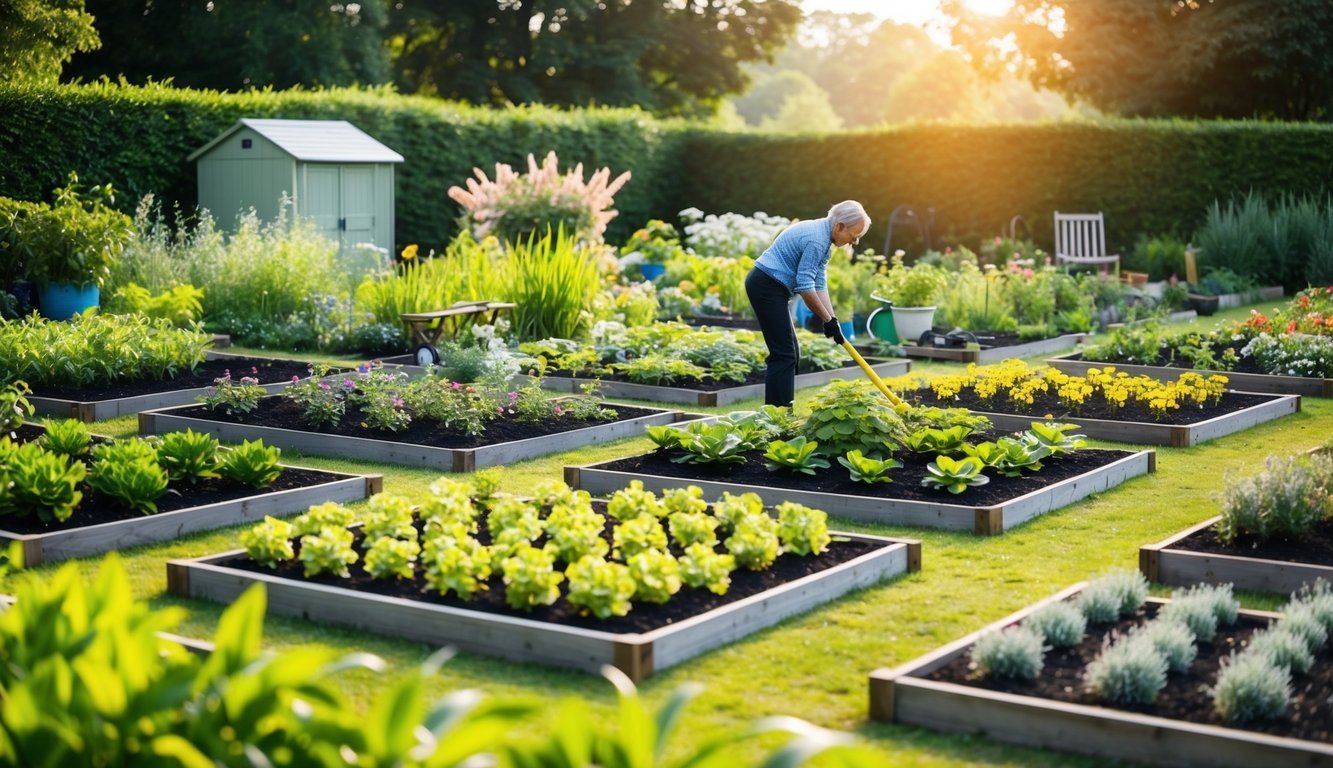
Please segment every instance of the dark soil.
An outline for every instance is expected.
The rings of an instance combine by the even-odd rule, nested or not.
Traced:
[[[162,513],[282,491],[308,487],[338,480],[346,476],[317,470],[285,468],[274,484],[262,489],[257,489],[226,479],[205,480],[196,485],[174,484],[156,501],[158,513]],[[4,531],[21,534],[37,534],[65,530],[142,517],[140,513],[124,507],[118,500],[96,493],[85,483],[80,486],[83,496],[81,503],[68,520],[63,523],[44,523],[37,518],[8,517],[3,522]],[[19,439],[24,442],[38,438],[44,432],[40,427],[25,426],[18,431]]]
[[[1127,451],[1086,449],[1064,458],[1047,460],[1040,471],[1013,478],[1000,475],[989,469],[985,471],[990,480],[987,484],[969,488],[959,495],[923,487],[920,482],[927,474],[926,461],[905,453],[894,454],[905,466],[890,471],[893,482],[885,484],[868,484],[851,481],[847,470],[833,459],[829,468],[820,470],[814,476],[766,469],[762,451],[747,453],[745,463],[719,466],[675,463],[670,460],[673,454],[659,450],[652,453],[593,465],[597,469],[696,480],[782,488],[790,490],[978,506],[995,506],[1063,480],[1092,471],[1129,455]]]
[[[31,396],[63,399],[86,402],[213,386],[215,380],[224,376],[226,370],[230,370],[233,378],[237,380],[244,376],[254,376],[262,384],[290,381],[293,376],[304,378],[310,376],[309,363],[302,361],[279,360],[259,358],[232,358],[232,359],[204,361],[193,369],[167,379],[141,379],[122,381],[101,385],[73,386],[45,386],[35,389]]]
[[[488,423],[485,434],[474,437],[435,422],[414,421],[405,429],[397,432],[370,429],[364,426],[365,416],[357,406],[350,403],[340,424],[333,427],[312,428],[303,420],[303,408],[283,397],[263,397],[258,408],[251,413],[230,416],[221,410],[214,411],[203,405],[188,407],[172,412],[184,416],[228,423],[270,427],[449,448],[472,448],[555,434],[591,426],[636,418],[663,412],[659,410],[618,405],[611,409],[617,414],[611,418],[586,420],[573,418],[568,415],[554,416],[537,423],[520,422],[507,414]]]
[[[701,380],[693,379],[683,379],[671,384],[658,384],[653,386],[675,387],[710,392],[739,387],[762,384],[765,382],[765,368],[761,366],[752,371],[743,382],[708,379]],[[623,375],[610,373],[595,376],[598,380],[629,383],[646,384],[646,382],[636,382]],[[588,374],[565,371],[552,371],[547,374],[553,378],[594,378]],[[854,361],[848,360],[841,364],[840,368],[852,368],[858,366]],[[801,368],[800,374],[811,373],[815,371]],[[867,359],[872,365],[883,360]]]
[[[1068,359],[1117,364],[1146,365],[1190,370],[1197,368],[1191,360],[1170,348],[1159,351],[1155,361],[1129,363],[1122,360],[1104,359],[1095,361],[1081,354]],[[1263,370],[1252,356],[1240,356],[1231,371],[1216,371],[1223,375],[1230,373],[1261,374],[1270,375],[1270,371]],[[1230,348],[1238,355],[1248,341],[1238,341],[1235,342],[1213,344],[1212,350],[1215,357],[1220,360],[1225,350]],[[1101,358],[1109,358],[1114,356],[1102,354]]]
[[[1333,567],[1333,521],[1327,520],[1316,524],[1298,540],[1285,539],[1261,541],[1251,537],[1240,537],[1231,545],[1223,544],[1211,528],[1202,530],[1174,543],[1171,548],[1190,551],[1286,562],[1311,564]]]
[[[759,331],[760,327],[756,318],[750,315],[702,315],[682,318],[684,323],[696,327],[711,327]]]
[[[947,665],[927,675],[928,679],[1020,695],[1085,705],[1110,707],[1147,715],[1204,724],[1228,727],[1217,713],[1206,688],[1215,684],[1221,660],[1244,647],[1253,633],[1267,625],[1266,621],[1242,618],[1233,626],[1220,628],[1212,643],[1199,643],[1198,655],[1186,674],[1168,674],[1167,685],[1151,705],[1140,707],[1122,707],[1105,703],[1086,690],[1084,676],[1087,665],[1099,655],[1107,638],[1114,632],[1124,632],[1148,619],[1156,611],[1153,603],[1115,625],[1091,625],[1082,644],[1074,648],[1047,651],[1043,671],[1035,681],[979,680],[966,653]],[[1245,729],[1291,738],[1324,742],[1333,741],[1333,714],[1328,706],[1333,694],[1333,646],[1327,645],[1317,655],[1310,674],[1293,676],[1293,700],[1286,716],[1277,721],[1245,724]]]
[[[1209,402],[1200,407],[1183,403],[1178,410],[1170,411],[1159,419],[1143,403],[1129,402],[1122,408],[1114,409],[1095,396],[1077,410],[1072,410],[1052,393],[1036,393],[1033,404],[1014,404],[999,394],[992,401],[985,401],[977,397],[972,390],[964,390],[951,400],[940,400],[928,389],[902,393],[905,399],[916,403],[946,407],[960,407],[975,411],[1024,415],[1039,419],[1049,416],[1059,420],[1077,423],[1080,418],[1116,421],[1154,423],[1169,425],[1190,425],[1272,401],[1277,397],[1226,392],[1216,404]]]
[[[299,558],[299,541],[292,544],[298,558],[279,564],[276,570],[266,569],[244,556],[225,565],[250,572],[275,574],[280,577],[447,606],[615,633],[644,633],[685,620],[722,606],[822,571],[884,547],[884,543],[846,540],[836,538],[822,555],[802,557],[792,554],[781,554],[770,568],[760,572],[739,569],[731,573],[731,585],[725,594],[717,595],[706,589],[685,586],[665,604],[636,602],[627,616],[603,619],[580,615],[580,609],[562,597],[551,606],[537,607],[530,611],[515,610],[506,604],[503,580],[498,569],[487,583],[488,589],[476,592],[471,601],[464,601],[452,593],[446,597],[434,592],[424,579],[422,564],[416,564],[414,580],[375,580],[366,573],[360,560],[349,567],[350,579],[324,575],[306,579]],[[489,545],[490,537],[483,521],[478,540]],[[362,533],[357,530],[354,546],[361,555]],[[604,535],[609,542],[614,521],[609,519]],[[672,554],[678,557],[682,554],[672,542]],[[562,585],[562,594],[567,593],[566,581]]]

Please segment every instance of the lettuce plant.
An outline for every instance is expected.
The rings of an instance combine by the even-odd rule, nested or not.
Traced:
[[[708,505],[703,499],[703,490],[697,486],[688,486],[663,490],[661,497],[661,503],[668,520],[674,515],[706,512]]]
[[[71,457],[77,457],[85,455],[89,451],[91,443],[91,435],[87,426],[84,422],[74,419],[64,419],[47,423],[45,432],[38,441],[43,447],[52,452]]]
[[[851,450],[857,449],[867,452],[876,452],[905,434],[902,418],[877,389],[866,381],[838,381],[831,382],[816,392],[809,402],[810,413],[801,432],[808,438],[819,443],[822,453],[829,455],[844,455]]]
[[[651,425],[646,427],[646,434],[660,450],[670,450],[680,446],[683,434],[682,430],[671,425]]]
[[[993,468],[1001,475],[1012,477],[1021,476],[1023,469],[1037,471],[1042,468],[1041,460],[1051,454],[1050,447],[1039,443],[1030,443],[1009,437],[1002,437],[994,442],[985,442],[974,445],[965,445],[961,448],[967,456],[976,457],[986,466]]]
[[[851,481],[871,484],[892,482],[892,478],[887,475],[889,470],[902,467],[902,463],[893,458],[879,459],[862,455],[861,449],[853,449],[844,456],[838,457],[839,463],[849,470]]]
[[[755,447],[726,425],[719,424],[682,432],[680,447],[684,453],[671,459],[674,463],[714,464],[745,463],[744,453]]]
[[[611,616],[624,616],[630,611],[637,584],[626,565],[591,556],[586,556],[568,566],[565,573],[568,580],[568,601],[602,620]]]
[[[831,537],[828,531],[826,512],[810,508],[794,502],[785,502],[776,506],[778,517],[778,533],[784,551],[803,556],[822,554],[831,542]]]
[[[264,521],[242,532],[240,538],[241,544],[246,550],[249,557],[257,563],[268,568],[275,568],[279,563],[296,557],[291,542],[295,533],[292,525],[287,521],[267,515]]]
[[[717,518],[704,512],[683,512],[670,515],[667,519],[667,523],[672,539],[681,547],[688,547],[693,544],[699,543],[711,546],[717,542],[716,530],[720,524]]]
[[[477,591],[487,589],[487,583],[492,571],[492,556],[490,550],[479,542],[466,534],[460,526],[455,526],[455,530],[427,539],[422,555],[427,583],[441,595],[447,595],[451,590],[464,600],[471,600]]]
[[[609,545],[602,536],[605,519],[586,504],[558,504],[552,508],[546,519],[547,542],[543,547],[558,559],[566,563],[572,563],[587,555],[602,557],[608,553]]]
[[[722,498],[713,504],[713,514],[719,522],[719,527],[722,533],[733,531],[742,520],[750,517],[764,515],[764,507],[762,499],[756,493],[746,493],[735,495],[724,491]]]
[[[103,456],[96,456],[96,450],[88,484],[96,492],[116,499],[130,509],[143,514],[154,514],[157,510],[156,500],[168,489],[168,475],[154,459],[143,457],[122,457],[109,452]]]
[[[926,487],[948,490],[951,494],[960,494],[968,488],[983,485],[989,482],[989,478],[981,473],[984,467],[980,459],[969,457],[955,460],[945,455],[941,455],[927,465],[928,476],[922,479],[921,484]]]
[[[515,609],[531,611],[532,607],[550,605],[560,597],[559,585],[565,578],[564,574],[554,569],[554,556],[546,550],[537,548],[526,542],[512,549],[510,555],[502,560],[500,566],[504,581],[506,602]]]
[[[353,533],[345,528],[329,526],[315,533],[306,534],[300,538],[300,559],[303,564],[305,577],[309,577],[322,574],[329,574],[345,578],[350,576],[348,566],[358,561],[358,556],[352,546]]]
[[[467,483],[443,476],[429,485],[427,495],[420,505],[419,516],[427,525],[428,529],[432,527],[449,528],[460,524],[470,533],[478,532],[477,519],[479,513],[472,499],[472,487]]]
[[[924,427],[913,432],[903,439],[904,448],[914,453],[953,456],[963,451],[966,445],[966,438],[973,431],[968,427],[961,424],[945,428]]]
[[[770,443],[764,455],[767,460],[766,466],[770,471],[783,470],[811,475],[816,475],[816,469],[827,468],[831,465],[827,460],[816,454],[819,444],[813,441],[808,442],[804,436],[798,436],[789,441],[775,440]]]
[[[414,526],[414,508],[411,499],[401,495],[386,493],[379,493],[370,497],[362,516],[366,541],[372,542],[384,537],[405,540],[416,540],[417,532]]]
[[[1066,423],[1032,421],[1029,429],[1024,432],[1020,439],[1030,446],[1047,449],[1051,456],[1058,458],[1083,448],[1086,444],[1085,435],[1069,435],[1070,431],[1077,429],[1077,425]]]
[[[607,514],[617,520],[624,521],[645,515],[657,518],[664,517],[667,511],[654,492],[645,489],[641,480],[633,479],[628,487],[616,491],[609,499],[607,505]]]
[[[613,532],[613,555],[627,561],[635,555],[648,550],[666,551],[668,542],[666,533],[657,517],[641,516],[618,523]]]
[[[166,472],[170,481],[194,483],[200,480],[218,477],[218,442],[212,435],[205,433],[196,433],[188,429],[184,432],[175,432],[164,435],[156,447],[156,461]]]
[[[684,546],[684,552],[679,561],[681,577],[686,585],[696,588],[703,587],[718,595],[725,594],[730,585],[730,574],[736,567],[735,557],[727,553],[718,553],[710,545],[700,542]]]
[[[275,446],[265,446],[262,440],[257,439],[253,441],[245,441],[240,445],[222,453],[218,469],[221,475],[247,486],[257,488],[265,488],[272,484],[281,474],[280,449]]]
[[[635,598],[652,603],[664,603],[680,590],[682,583],[679,565],[674,557],[668,553],[660,550],[649,549],[639,552],[626,560],[629,571],[636,584]]]
[[[400,539],[388,536],[382,536],[373,541],[365,551],[364,560],[364,568],[373,579],[388,579],[393,578],[410,580],[414,578],[414,568],[421,550],[420,546],[415,538],[407,539]]]
[[[327,528],[347,528],[355,519],[355,514],[348,507],[336,502],[326,502],[310,506],[306,512],[298,516],[292,521],[293,535],[297,537],[316,533]]]
[[[3,501],[6,495],[0,487],[0,509],[9,506],[14,514],[25,516],[34,514],[44,522],[63,522],[68,519],[82,499],[83,493],[78,489],[86,474],[85,464],[45,450],[36,443],[28,443],[8,449],[8,461],[0,467],[0,480],[8,479],[8,502]],[[9,442],[8,437],[0,438],[0,447]]]
[[[780,540],[778,534],[778,523],[763,513],[756,515],[750,515],[736,522],[733,532],[724,542],[727,549],[735,558],[738,565],[754,571],[764,570],[770,566],[781,552]]]

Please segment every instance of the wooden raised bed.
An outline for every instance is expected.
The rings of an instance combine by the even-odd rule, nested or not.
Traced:
[[[1280,286],[1270,286],[1256,289],[1256,290],[1242,293],[1224,294],[1218,296],[1218,303],[1219,309],[1233,308],[1263,301],[1281,300],[1284,296],[1284,289]]]
[[[673,386],[640,384],[629,382],[555,376],[547,375],[542,382],[544,388],[564,392],[580,392],[587,384],[598,381],[598,393],[610,397],[621,397],[698,406],[723,406],[746,399],[764,396],[764,384],[750,384],[713,390],[691,389],[687,385]],[[834,380],[859,378],[864,375],[859,367],[853,366],[796,375],[795,385],[797,389],[821,386]],[[903,375],[910,371],[910,360],[867,360],[878,375],[885,378]]]
[[[246,557],[243,550],[197,559],[168,561],[168,591],[175,596],[229,602],[235,600],[251,583],[266,584],[269,612],[328,622],[435,645],[453,644],[466,651],[524,662],[536,662],[596,673],[605,664],[614,665],[636,681],[840,597],[850,591],[920,569],[921,548],[918,541],[837,532],[836,537],[883,543],[883,547],[841,564],[646,633],[612,633],[363,592],[278,577],[231,567],[227,564]]]
[[[1261,374],[1211,371],[1198,369],[1140,365],[1127,365],[1105,362],[1078,360],[1070,358],[1082,353],[1072,353],[1068,355],[1047,359],[1048,364],[1067,374],[1084,375],[1089,368],[1103,368],[1109,365],[1130,375],[1145,375],[1160,381],[1175,381],[1182,373],[1191,372],[1206,376],[1220,373],[1228,377],[1229,388],[1254,393],[1291,394],[1333,398],[1333,379]]]
[[[1139,554],[1140,571],[1151,581],[1168,585],[1185,586],[1201,583],[1232,584],[1237,589],[1284,594],[1289,594],[1320,579],[1333,583],[1333,567],[1309,563],[1292,562],[1173,548],[1177,542],[1213,526],[1222,519],[1219,515],[1157,543],[1141,547]]]
[[[139,433],[145,435],[192,429],[197,432],[205,432],[223,441],[234,442],[262,438],[266,444],[321,455],[370,460],[393,464],[432,467],[447,471],[464,472],[491,466],[504,465],[548,454],[643,434],[645,426],[667,424],[694,416],[677,411],[660,410],[648,415],[528,439],[469,448],[447,448],[382,439],[354,437],[255,425],[233,424],[179,414],[192,405],[139,413]]]
[[[36,396],[27,397],[36,414],[75,419],[89,423],[125,415],[133,415],[147,410],[195,403],[198,397],[210,391],[212,387],[193,388],[172,390],[142,395],[93,401],[79,401]],[[277,393],[291,385],[289,380],[260,385],[270,394]],[[239,359],[243,356],[206,350],[205,355],[207,360]]]
[[[925,679],[927,675],[965,654],[982,634],[1016,623],[1047,604],[1069,598],[1085,586],[1078,584],[918,659],[895,668],[877,669],[869,677],[870,717],[875,720],[921,726],[941,731],[982,735],[1000,741],[1160,765],[1250,768],[1257,766],[1333,766],[1333,745],[1205,724],[1200,724],[1088,705],[1068,703]],[[1256,619],[1276,619],[1276,613],[1243,610],[1240,614]],[[1161,599],[1149,597],[1150,602],[1164,603]]]
[[[305,512],[309,506],[329,501],[350,502],[361,500],[382,490],[384,478],[380,475],[353,475],[317,470],[337,477],[332,481],[306,487],[273,492],[256,491],[254,495],[237,499],[88,526],[74,527],[37,534],[16,533],[0,529],[0,542],[17,541],[22,542],[25,565],[30,566],[77,557],[90,556],[134,546],[168,541],[191,533],[235,525],[258,522],[268,515],[279,516]]]
[[[910,345],[903,345],[904,354],[911,358],[926,358],[968,363],[986,364],[1012,358],[1023,358],[1053,353],[1084,342],[1088,338],[1088,334],[1074,333],[1062,335],[1057,337],[1008,346],[972,349]]]
[[[1195,423],[1183,425],[1174,425],[1146,422],[1083,418],[1076,416],[1061,417],[1078,424],[1079,432],[1089,437],[1111,441],[1178,447],[1186,447],[1244,430],[1256,425],[1300,411],[1300,395],[1274,395],[1271,401]],[[1020,431],[1028,428],[1036,417],[974,410],[972,412],[989,418],[996,429],[1004,431]]]
[[[1155,471],[1155,450],[1124,452],[1124,457],[1093,471],[1051,484],[1037,491],[1013,498],[998,506],[973,506],[962,503],[934,502],[793,490],[777,486],[764,486],[640,474],[603,469],[599,465],[567,466],[564,472],[565,482],[573,488],[587,490],[594,496],[607,495],[628,486],[633,479],[641,480],[645,488],[658,493],[666,489],[696,485],[703,489],[705,498],[720,498],[723,492],[757,494],[769,505],[792,501],[839,516],[865,522],[908,525],[955,530],[969,530],[982,535],[998,534],[1034,517],[1061,508],[1092,494],[1103,492],[1132,478]]]

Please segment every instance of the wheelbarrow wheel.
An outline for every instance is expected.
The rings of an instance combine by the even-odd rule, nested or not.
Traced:
[[[423,366],[432,365],[438,365],[440,361],[440,356],[437,349],[433,345],[427,344],[420,344],[413,350],[413,357],[417,365]]]

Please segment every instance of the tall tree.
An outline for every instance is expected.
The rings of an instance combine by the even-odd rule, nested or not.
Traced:
[[[978,69],[992,75],[1007,69],[1018,72],[1039,87],[1057,90],[1070,98],[1080,98],[1105,111],[1125,115],[1329,120],[1333,115],[1333,58],[1326,54],[1333,42],[1333,4],[1327,0],[1072,0],[1018,0],[1007,14],[996,19],[971,13],[963,0],[943,0],[943,9],[953,20],[952,35]]]
[[[384,41],[387,12],[385,0],[343,3],[324,0],[86,0],[105,46],[94,54],[76,57],[64,73],[67,78],[124,77],[133,83],[171,78],[179,86],[235,90],[258,87],[325,86],[386,83],[391,79]]]
[[[638,105],[663,113],[709,112],[721,96],[742,90],[747,82],[741,63],[767,58],[784,43],[799,18],[799,9],[787,0],[456,0],[447,3],[401,0],[392,7],[390,47],[400,90],[491,104],[540,102],[559,105]]]
[[[93,17],[85,9],[83,0],[0,0],[0,83],[55,83],[60,76],[63,66],[76,52],[95,50],[101,44],[93,25]]]

